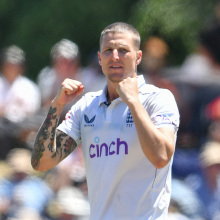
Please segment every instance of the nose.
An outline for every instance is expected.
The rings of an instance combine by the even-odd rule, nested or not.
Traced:
[[[112,58],[115,60],[119,60],[119,54],[117,49],[114,49],[112,52]]]

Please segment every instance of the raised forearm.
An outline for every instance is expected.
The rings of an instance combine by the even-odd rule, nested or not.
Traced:
[[[142,104],[139,100],[135,100],[137,101],[130,103],[129,108],[131,112],[137,131],[139,139],[143,152],[148,159],[153,163],[155,167],[160,168],[164,167],[170,160],[173,154],[175,147],[175,139],[173,130],[168,128],[159,129],[154,125],[149,116],[146,110]]]
[[[170,128],[161,128],[157,129],[153,123],[148,113],[142,104],[139,98],[139,92],[137,84],[137,78],[132,78],[128,77],[119,83],[118,87],[115,89],[121,98],[128,106],[131,112],[137,131],[139,139],[143,152],[147,158],[151,161],[154,166],[158,168],[161,168],[167,165],[171,158],[173,154],[175,147],[175,138],[174,131]]]
[[[35,170],[44,171],[50,169],[55,166],[75,149],[77,143],[73,139],[63,132],[56,129],[57,128],[59,119],[64,106],[71,102],[75,97],[83,92],[84,87],[81,82],[67,78],[62,82],[60,89],[57,94],[52,103],[47,116],[44,122],[39,130],[36,138],[32,155],[32,159],[31,161],[32,165]]]
[[[56,130],[61,112],[62,112],[62,108],[61,107],[57,107],[53,102],[46,117],[41,127],[38,132],[34,145],[31,162],[34,169],[38,170],[41,169],[41,165],[44,164],[45,168],[48,167],[48,169],[51,168],[58,163],[57,157],[54,157],[57,153],[56,145],[55,140],[55,136]]]

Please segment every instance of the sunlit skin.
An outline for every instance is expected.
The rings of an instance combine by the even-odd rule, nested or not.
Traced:
[[[20,64],[14,64],[6,62],[2,65],[2,72],[5,77],[8,81],[8,82],[12,84],[16,78],[20,75],[22,75],[24,70],[22,65]]]
[[[124,103],[126,103],[129,108],[133,118],[143,152],[156,168],[162,168],[168,164],[173,154],[175,146],[175,138],[173,130],[170,128],[156,128],[139,98],[139,93],[137,81],[137,66],[141,62],[142,54],[141,50],[135,46],[132,36],[129,32],[123,33],[115,33],[111,32],[104,35],[98,54],[98,59],[107,80],[107,84],[109,100],[112,101],[117,98],[120,97]],[[81,82],[70,79],[65,79],[52,103],[46,119],[39,131],[36,139],[32,157],[32,165],[34,169],[44,171],[52,168],[62,160],[74,150],[77,144],[70,136],[56,129],[60,115],[65,105],[71,102],[75,97],[83,92],[84,87]]]
[[[63,57],[59,57],[59,59],[58,57],[54,63],[54,67],[59,75],[59,76],[63,81],[66,78],[72,78],[77,71],[78,67],[78,61],[72,59],[68,59]]]
[[[136,48],[131,34],[127,33],[116,33],[110,32],[103,37],[100,47],[100,51],[98,54],[99,62],[106,77],[107,81],[109,100],[107,101],[111,101],[120,96],[123,102],[127,104],[130,110],[135,123],[140,142],[144,153],[146,156],[157,168],[161,168],[167,165],[173,154],[175,146],[175,139],[173,129],[163,128],[157,129],[152,122],[146,110],[138,98],[137,75],[137,67],[140,63],[142,58],[142,51]]]
[[[137,66],[141,61],[142,55],[142,51],[135,47],[133,39],[131,34],[117,33],[113,33],[111,32],[105,35],[100,46],[100,51],[98,52],[98,56],[99,62],[102,68],[102,70],[105,75],[107,80],[108,90],[109,94],[112,94],[113,99],[118,97],[116,90],[117,84],[128,77],[132,77],[130,78],[136,77],[137,73]]]

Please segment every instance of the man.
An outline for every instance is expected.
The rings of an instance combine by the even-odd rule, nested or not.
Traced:
[[[42,100],[42,106],[46,108],[48,108],[48,107],[56,94],[58,89],[65,78],[73,78],[75,79],[80,67],[79,56],[79,50],[78,45],[71,41],[67,39],[62,39],[53,46],[50,53],[51,63],[51,65],[46,67],[42,69],[37,78],[37,82],[39,86],[41,92]]]
[[[17,46],[12,45],[2,50],[1,58],[1,64],[0,87],[0,117],[4,117],[15,123],[22,122],[25,118],[29,117],[34,114],[39,110],[41,101],[40,96],[40,92],[36,84],[29,79],[24,75],[25,69],[25,54],[23,50]]]
[[[26,127],[23,131],[23,125],[25,121],[33,117],[37,113],[40,108],[41,102],[40,92],[38,86],[25,75],[26,66],[25,63],[26,58],[25,53],[22,49],[15,45],[12,45],[5,48],[1,51],[0,84],[0,142],[1,144],[0,159],[4,160],[11,149],[17,147],[26,145],[25,140],[31,129]]]
[[[0,181],[0,213],[1,219],[26,219],[39,220],[43,214],[45,209],[48,204],[53,198],[54,195],[48,184],[42,179],[34,175],[33,170],[30,164],[31,152],[27,149],[17,148],[13,148],[8,154],[6,158],[5,163],[6,168],[8,168],[8,172],[5,176],[1,176]]]
[[[167,90],[160,89],[146,84],[142,76],[137,76],[137,65],[141,62],[142,54],[140,48],[140,35],[132,26],[120,22],[107,26],[101,34],[100,43],[99,62],[106,77],[107,85],[103,91],[87,94],[67,113],[65,121],[57,128],[57,122],[64,106],[83,91],[84,87],[80,82],[67,79],[63,82],[60,90],[52,103],[47,117],[37,135],[32,157],[32,165],[36,170],[43,171],[50,169],[56,165],[73,151],[78,144],[82,143],[86,168],[91,214],[90,218],[94,220],[131,219],[139,220],[154,219],[166,219],[170,197],[171,165],[175,146],[175,142],[179,121],[179,113],[172,94]]]

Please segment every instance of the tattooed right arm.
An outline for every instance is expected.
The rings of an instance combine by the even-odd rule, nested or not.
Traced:
[[[62,109],[57,107],[52,104],[50,108],[46,118],[38,132],[34,145],[34,150],[33,148],[31,163],[34,169],[40,171],[45,171],[50,169],[57,165],[61,161],[66,157],[74,150],[76,146],[76,142],[69,136],[61,131],[57,130],[58,123],[59,119]]]
[[[76,146],[76,142],[70,137],[61,131],[57,131],[58,122],[63,109],[65,105],[71,102],[75,97],[83,92],[84,87],[81,82],[67,78],[63,82],[57,94],[52,103],[46,118],[38,132],[34,145],[32,156],[31,163],[34,169],[40,171],[45,171],[50,169],[57,165],[57,164],[67,156],[74,150]]]

